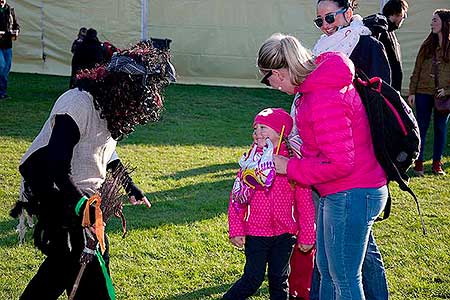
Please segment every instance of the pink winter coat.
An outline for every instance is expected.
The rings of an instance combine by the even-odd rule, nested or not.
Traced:
[[[374,152],[367,115],[358,93],[352,84],[354,73],[353,63],[343,54],[335,52],[330,52],[321,54],[316,60],[317,67],[296,90],[304,95],[298,99],[296,113],[296,124],[303,143],[301,150],[304,158],[300,159],[293,158],[288,161],[287,174],[288,178],[304,186],[315,186],[319,193],[323,196],[355,188],[377,188],[387,184],[386,175],[376,159]]]
[[[312,199],[312,193],[310,188],[296,186],[294,191],[285,175],[277,174],[275,179],[272,185],[267,192],[262,190],[257,190],[251,199],[250,203],[247,208],[237,210],[231,202],[231,197],[228,211],[229,231],[229,237],[244,236],[248,235],[255,236],[263,236],[267,237],[280,235],[285,233],[298,234],[298,242],[304,244],[312,245],[315,241],[315,218],[314,205]],[[280,155],[289,156],[283,143],[280,151]]]

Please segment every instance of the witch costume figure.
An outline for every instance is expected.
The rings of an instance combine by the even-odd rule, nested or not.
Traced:
[[[19,167],[22,177],[21,196],[11,214],[24,220],[24,214],[36,215],[38,221],[34,228],[33,236],[35,246],[47,256],[37,272],[23,292],[20,299],[56,299],[65,291],[70,295],[77,280],[76,294],[70,296],[74,299],[114,299],[109,280],[109,260],[108,241],[106,236],[102,237],[103,221],[99,222],[100,211],[96,198],[107,174],[108,162],[114,154],[117,142],[132,132],[137,125],[157,121],[163,108],[163,90],[175,77],[175,71],[169,61],[169,49],[155,49],[150,42],[140,42],[128,49],[115,53],[110,63],[79,73],[76,88],[68,90],[57,99],[45,124],[23,157]],[[80,257],[93,249],[88,244],[93,241],[97,244],[96,258],[85,266],[80,279]],[[129,180],[126,188],[130,193],[136,190]],[[112,165],[115,169],[119,164],[116,159]],[[82,227],[82,220],[89,223]]]

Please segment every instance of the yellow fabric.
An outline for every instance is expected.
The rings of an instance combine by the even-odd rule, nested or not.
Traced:
[[[258,71],[255,66],[256,52],[263,41],[276,31],[295,35],[308,47],[312,47],[321,34],[313,24],[316,0],[196,0],[146,0],[149,11],[148,16],[148,34],[153,37],[173,39],[171,47],[179,83],[260,87]],[[70,48],[81,26],[97,28],[101,40],[108,40],[119,47],[125,47],[141,38],[141,0],[118,1],[88,0],[75,1],[61,0],[9,0],[8,3],[15,7],[18,21],[21,26],[21,34],[13,46],[14,50],[13,71],[21,72],[66,75],[70,74],[71,53]],[[406,91],[419,47],[430,30],[430,24],[433,11],[438,8],[448,8],[449,4],[448,0],[410,0],[408,16],[402,28],[396,32],[402,49],[404,72],[403,88]],[[364,16],[377,12],[380,8],[380,2],[376,0],[361,0],[357,12]],[[43,6],[43,18],[41,18],[41,2]],[[41,43],[42,32],[45,39]],[[47,60],[42,59],[44,52]]]

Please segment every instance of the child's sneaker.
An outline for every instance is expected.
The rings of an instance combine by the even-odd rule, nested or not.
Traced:
[[[416,176],[420,176],[420,177],[424,176],[424,170],[423,161],[419,160],[416,160],[413,168],[413,172]]]
[[[432,170],[433,174],[438,175],[444,175],[446,174],[442,168],[442,163],[439,161],[433,161],[432,166]]]

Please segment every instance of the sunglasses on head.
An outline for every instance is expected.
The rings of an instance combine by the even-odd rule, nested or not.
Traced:
[[[269,78],[272,74],[272,70],[269,70],[264,76],[261,80],[260,82],[263,84],[265,84],[265,85],[270,87],[271,85],[269,81]]]
[[[337,11],[336,12],[327,14],[322,20],[322,17],[318,17],[315,19],[313,21],[318,28],[322,27],[324,23],[324,21],[329,24],[331,24],[335,22],[335,16],[341,13],[345,13],[347,10],[347,8],[342,8]]]

